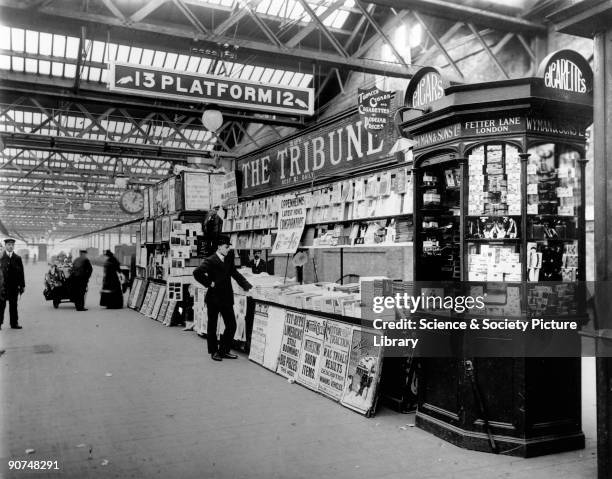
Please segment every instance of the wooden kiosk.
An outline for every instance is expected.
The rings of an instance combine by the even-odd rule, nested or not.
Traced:
[[[585,280],[584,170],[585,166],[586,129],[592,122],[592,73],[586,60],[573,51],[563,50],[550,55],[543,61],[536,77],[475,84],[448,85],[434,68],[425,68],[416,74],[408,87],[400,127],[403,135],[415,141],[413,166],[415,218],[414,281],[541,282],[573,282]],[[581,429],[580,358],[544,358],[524,357],[473,358],[423,358],[420,369],[417,426],[459,446],[470,449],[528,457],[585,447]]]

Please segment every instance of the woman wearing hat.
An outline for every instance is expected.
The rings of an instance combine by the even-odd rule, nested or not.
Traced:
[[[110,250],[106,250],[105,254],[107,258],[103,266],[104,267],[104,271],[101,295],[100,302],[100,306],[106,307],[109,309],[121,309],[123,306],[123,295],[121,283],[119,278],[120,268],[120,264],[114,255]]]

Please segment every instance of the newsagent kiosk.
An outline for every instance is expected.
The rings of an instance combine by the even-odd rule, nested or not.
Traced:
[[[399,125],[402,135],[414,141],[414,281],[513,282],[520,284],[555,282],[552,290],[563,284],[585,280],[584,172],[585,168],[586,129],[592,122],[592,73],[586,60],[574,51],[564,50],[549,55],[542,63],[536,77],[474,84],[448,84],[435,69],[427,67],[418,72],[409,84]],[[493,357],[485,358],[423,358],[420,370],[416,425],[462,447],[528,457],[584,447],[584,436],[581,430],[580,382],[580,358]],[[557,299],[558,314],[572,306]],[[538,296],[538,285],[529,293]]]

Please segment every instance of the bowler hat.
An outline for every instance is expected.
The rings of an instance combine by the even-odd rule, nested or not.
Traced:
[[[231,245],[231,241],[229,236],[225,235],[219,235],[218,240],[218,244],[221,245]]]

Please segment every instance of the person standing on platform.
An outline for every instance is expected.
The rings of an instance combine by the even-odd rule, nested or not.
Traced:
[[[15,240],[12,237],[5,239],[5,250],[0,259],[0,269],[2,270],[3,282],[0,304],[0,329],[3,322],[6,303],[8,299],[9,305],[10,325],[12,329],[22,329],[18,321],[18,299],[25,289],[25,285],[24,270],[22,260],[14,251]]]
[[[72,285],[74,292],[74,301],[77,311],[88,311],[85,307],[85,296],[89,280],[93,271],[92,265],[87,256],[87,250],[80,250],[80,255],[73,263],[72,273],[71,277],[72,281]]]
[[[267,271],[267,267],[266,262],[261,259],[261,250],[254,250],[254,258],[249,265],[253,274],[259,274]]]
[[[219,243],[219,237],[222,232],[223,221],[218,214],[220,208],[217,204],[209,213],[209,215],[205,222],[204,232],[207,246],[206,253],[208,255],[212,255],[217,251],[217,247]]]
[[[120,264],[114,255],[110,250],[106,250],[105,254],[107,258],[104,264],[104,269],[100,305],[109,309],[121,309],[123,306],[123,296],[121,283],[119,278],[120,268]]]
[[[202,265],[197,268],[193,274],[196,280],[208,289],[205,298],[208,314],[207,337],[207,344],[208,352],[214,361],[220,361],[224,358],[231,359],[236,359],[237,355],[231,353],[230,350],[237,326],[233,308],[234,298],[231,280],[233,277],[242,288],[248,291],[252,286],[235,268],[233,254],[230,254],[231,245],[229,237],[225,235],[219,235],[217,251],[212,255],[206,258]],[[223,317],[225,328],[219,344],[217,338],[217,323],[219,313]]]

